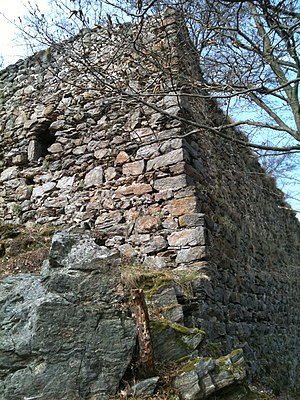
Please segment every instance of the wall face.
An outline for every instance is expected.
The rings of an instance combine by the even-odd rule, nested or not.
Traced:
[[[136,51],[132,44],[136,29],[123,26],[111,37],[105,32],[86,32],[73,43],[64,45],[63,53],[58,49],[44,52],[1,71],[0,95],[1,185],[0,194],[1,220],[7,222],[65,225],[80,225],[96,231],[99,243],[118,250],[129,259],[137,257],[152,268],[188,268],[199,273],[200,280],[193,284],[198,305],[186,313],[186,323],[207,330],[212,339],[223,344],[228,350],[235,346],[243,346],[252,374],[281,374],[279,385],[295,384],[299,349],[299,280],[298,276],[300,232],[298,221],[286,205],[271,179],[265,176],[251,152],[204,132],[185,136],[190,129],[183,122],[167,116],[164,111],[174,116],[187,116],[201,122],[221,118],[220,111],[212,104],[179,95],[176,89],[184,87],[187,91],[196,78],[202,80],[192,48],[175,19],[169,16],[162,20],[146,22],[147,39],[139,37]],[[152,93],[151,100],[145,95],[142,102],[136,100],[137,92]],[[103,70],[110,72],[104,83]],[[149,100],[155,107],[146,106]]]
[[[200,307],[189,322],[200,326],[208,332],[213,340],[222,341],[226,347],[241,346],[250,362],[250,373],[261,376],[270,374],[274,387],[296,382],[299,357],[299,254],[300,250],[299,224],[292,213],[286,211],[281,193],[270,178],[265,175],[250,151],[238,147],[206,134],[195,139],[199,147],[198,160],[209,158],[207,169],[207,182],[200,179],[196,182],[201,212],[205,214],[208,222],[209,238],[210,282],[200,281],[194,286]]]

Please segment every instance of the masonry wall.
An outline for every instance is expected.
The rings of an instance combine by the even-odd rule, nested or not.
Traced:
[[[242,345],[248,360],[250,376],[270,376],[282,387],[287,384],[294,385],[297,379],[299,344],[299,242],[300,236],[299,223],[272,179],[266,176],[252,152],[205,131],[189,134],[194,128],[186,124],[181,117],[212,124],[224,118],[215,103],[183,94],[193,92],[202,79],[195,52],[179,19],[172,14],[145,22],[146,37],[139,33],[138,27],[122,25],[112,34],[106,31],[84,31],[74,41],[55,47],[9,67],[0,73],[0,136],[1,143],[0,156],[0,219],[5,222],[82,226],[95,232],[98,242],[119,249],[125,259],[139,259],[152,268],[187,268],[198,273],[199,279],[193,284],[197,302],[185,306],[185,324],[208,330],[210,337],[227,350]],[[232,135],[243,135],[232,131]]]

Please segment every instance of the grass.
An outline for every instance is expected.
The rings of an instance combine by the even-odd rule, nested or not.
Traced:
[[[28,227],[16,224],[0,224],[0,278],[10,275],[14,275],[20,273],[39,273],[43,262],[48,256],[52,236],[55,228],[35,225]]]

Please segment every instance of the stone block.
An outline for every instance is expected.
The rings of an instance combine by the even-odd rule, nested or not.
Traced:
[[[38,160],[41,156],[42,152],[42,148],[41,144],[37,141],[35,140],[31,140],[29,143],[27,152],[27,156],[29,161],[34,161]]]
[[[84,184],[86,188],[88,188],[92,186],[98,186],[102,185],[103,181],[103,169],[101,166],[97,166],[87,173],[84,179]]]
[[[188,263],[194,261],[199,261],[205,259],[207,255],[206,246],[196,246],[186,249],[182,249],[178,251],[176,261],[178,263]]]
[[[143,159],[148,159],[154,155],[158,155],[158,144],[155,143],[153,144],[141,147],[137,150],[136,157],[136,159],[142,158]]]
[[[178,163],[178,162],[186,160],[188,157],[186,152],[182,149],[177,149],[165,154],[149,160],[147,163],[147,171],[155,170],[160,168]]]
[[[145,164],[143,160],[139,160],[141,161],[136,161],[131,163],[127,163],[123,165],[123,174],[126,175],[134,175],[132,176],[140,175],[143,173],[144,169],[144,164]]]
[[[165,238],[161,236],[154,236],[149,243],[142,249],[143,253],[148,254],[153,253],[164,250],[168,247],[168,244]]]
[[[178,190],[191,184],[191,182],[186,175],[182,174],[177,176],[169,177],[158,179],[155,180],[154,185],[154,189],[158,190],[159,191],[174,190],[172,191]]]
[[[123,217],[121,212],[117,210],[113,211],[112,211],[104,213],[99,216],[98,217],[95,222],[95,224],[98,228],[100,226],[103,228],[113,225],[117,224],[121,221]]]
[[[62,130],[64,128],[65,124],[65,120],[58,120],[53,122],[52,122],[49,128],[51,131],[55,131]]]
[[[43,196],[44,192],[43,186],[37,186],[33,188],[32,197],[39,197]]]
[[[175,247],[194,246],[201,245],[205,245],[205,231],[203,227],[198,227],[196,228],[186,229],[176,232],[172,233],[167,239],[170,246]]]
[[[18,172],[19,170],[17,166],[13,166],[6,169],[2,172],[0,176],[0,180],[1,182],[13,179],[17,177],[18,176]]]
[[[183,215],[188,213],[192,213],[196,211],[197,209],[197,198],[194,196],[187,196],[189,197],[185,197],[171,200],[165,208],[171,215],[171,216],[175,217]]]
[[[182,227],[190,227],[205,226],[205,218],[204,220],[205,215],[201,213],[188,213],[184,215],[181,215],[179,218],[179,226]]]
[[[98,149],[100,150],[96,150],[94,153],[95,158],[100,159],[101,159],[105,157],[109,154],[109,149]]]
[[[146,215],[137,218],[135,227],[136,231],[140,233],[144,233],[152,231],[155,231],[160,228],[161,222],[159,218],[159,217],[152,216],[148,215]]]
[[[166,218],[166,219],[162,221],[162,226],[167,229],[177,229],[178,227],[178,223],[174,218],[170,217]]]
[[[19,186],[15,191],[15,195],[18,200],[25,200],[30,198],[31,196],[31,194],[30,189],[28,185],[21,185],[23,186]]]
[[[63,152],[63,148],[61,144],[59,143],[54,143],[48,148],[48,152],[51,153],[59,153]]]
[[[87,146],[85,145],[81,145],[83,146],[78,146],[73,149],[72,152],[75,155],[80,155],[85,154]]]
[[[58,180],[57,184],[57,188],[68,191],[71,190],[74,182],[75,177],[74,175],[70,177],[65,176]]]
[[[125,195],[130,195],[132,194],[137,195],[141,195],[143,194],[152,192],[152,187],[150,184],[140,183],[133,183],[132,185],[126,186],[120,186],[116,191],[116,197],[121,197]]]
[[[170,257],[160,256],[154,256],[150,255],[152,256],[146,256],[144,261],[144,265],[147,267],[152,268],[157,268],[159,269],[172,267],[174,263],[172,259]]]
[[[140,128],[136,129],[131,133],[130,134],[130,139],[133,140],[142,141],[142,139],[148,136],[149,136],[153,135],[153,131],[151,128],[145,127],[147,128]]]
[[[120,245],[118,247],[119,251],[122,256],[131,259],[129,258],[136,257],[138,255],[138,251],[128,243],[124,243],[126,244]]]
[[[129,161],[129,155],[124,151],[120,151],[117,156],[115,160],[115,165],[121,165]]]
[[[113,167],[108,167],[105,171],[105,177],[106,181],[109,181],[115,178],[117,174],[116,169]]]
[[[24,153],[20,153],[22,154],[17,154],[17,155],[13,157],[12,162],[13,164],[18,165],[23,165],[27,163],[28,159],[26,154]]]
[[[44,203],[44,206],[48,208],[64,208],[68,203],[68,201],[66,197],[55,197],[53,198],[47,198]]]

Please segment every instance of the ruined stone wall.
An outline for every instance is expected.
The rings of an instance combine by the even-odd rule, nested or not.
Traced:
[[[186,135],[193,129],[174,117],[186,117],[202,122],[218,120],[223,116],[214,103],[182,95],[182,91],[188,92],[202,79],[195,53],[179,20],[172,15],[145,22],[146,36],[140,35],[138,27],[120,26],[112,35],[106,31],[84,31],[76,40],[43,52],[9,67],[0,73],[0,130],[1,140],[0,177],[1,185],[0,194],[1,220],[7,222],[82,226],[94,230],[99,243],[119,250],[126,259],[139,259],[152,268],[188,268],[199,274],[199,280],[193,284],[197,302],[185,306],[185,324],[207,330],[211,338],[228,350],[235,346],[243,346],[253,376],[262,373],[281,377],[280,386],[295,383],[299,349],[299,280],[298,276],[300,232],[299,224],[272,179],[266,176],[251,151],[217,137],[206,131]]]

